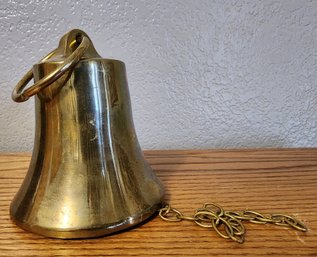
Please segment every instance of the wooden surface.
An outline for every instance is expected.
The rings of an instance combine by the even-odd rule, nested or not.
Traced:
[[[14,225],[9,218],[9,205],[14,195],[17,191],[26,172],[30,158],[30,154],[0,154],[0,256],[269,256],[317,256],[317,149],[292,149],[288,150],[275,149],[269,150],[207,151],[149,151],[144,154],[162,181],[167,191],[166,200],[186,214],[192,214],[194,209],[199,207],[205,202],[214,202],[220,204],[226,209],[253,209],[263,212],[276,212],[292,214],[305,223],[310,230],[306,233],[271,225],[246,224],[247,232],[245,244],[240,244],[218,237],[215,232],[198,226],[188,221],[170,223],[163,221],[158,217],[138,227],[123,233],[101,238],[85,240],[68,240],[50,239],[24,231]]]

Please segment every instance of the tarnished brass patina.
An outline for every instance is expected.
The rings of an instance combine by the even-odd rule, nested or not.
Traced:
[[[159,215],[161,219],[170,222],[179,222],[184,220],[191,221],[202,227],[213,229],[221,238],[230,239],[238,243],[243,243],[245,238],[246,230],[243,222],[248,222],[256,224],[273,224],[279,226],[288,227],[305,233],[308,229],[303,223],[294,217],[286,214],[265,214],[255,211],[250,210],[238,211],[225,211],[220,205],[213,203],[205,203],[202,207],[196,209],[193,215],[183,215],[178,209],[174,208],[169,204],[166,205],[159,210]]]
[[[21,228],[47,236],[59,238],[84,238],[105,235],[133,226],[148,218],[160,208],[164,193],[162,186],[143,156],[134,130],[124,63],[118,60],[102,59],[94,48],[89,37],[81,30],[72,30],[61,38],[59,47],[34,66],[17,85],[12,94],[14,100],[20,102],[27,100],[31,96],[35,95],[36,127],[35,140],[32,158],[28,172],[22,185],[11,205],[11,217]],[[25,85],[34,77],[35,84],[25,90]]]

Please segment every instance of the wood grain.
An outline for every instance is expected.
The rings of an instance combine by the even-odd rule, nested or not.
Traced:
[[[199,207],[205,202],[215,202],[227,209],[254,209],[265,213],[276,212],[292,214],[305,223],[310,230],[305,233],[271,225],[264,225],[246,224],[247,231],[246,242],[242,245],[218,237],[213,231],[199,227],[188,221],[172,223],[164,222],[158,216],[148,222],[131,230],[106,237],[86,240],[68,240],[50,239],[21,230],[12,223],[9,216],[9,205],[14,195],[18,189],[26,172],[30,159],[30,154],[0,154],[0,256],[269,256],[317,256],[317,149],[260,149],[254,150],[154,151],[145,151],[145,156],[164,184],[166,189],[166,200],[186,214],[192,214],[193,210]]]

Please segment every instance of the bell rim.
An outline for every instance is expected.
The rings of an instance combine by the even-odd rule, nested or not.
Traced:
[[[12,210],[10,207],[10,212],[11,220],[18,226],[23,229],[27,231],[47,237],[51,238],[64,239],[74,239],[95,238],[110,235],[124,230],[131,229],[142,223],[147,220],[156,215],[163,204],[163,200],[134,215],[122,220],[113,223],[105,224],[99,226],[87,228],[69,229],[52,228],[42,227],[38,225],[31,225],[26,222],[22,222],[18,220],[12,212]]]

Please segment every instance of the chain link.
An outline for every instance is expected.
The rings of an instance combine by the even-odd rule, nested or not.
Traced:
[[[183,220],[193,221],[198,225],[205,228],[210,228],[216,231],[217,234],[223,238],[232,240],[239,243],[243,243],[244,241],[246,230],[243,221],[246,221],[257,224],[271,224],[290,227],[300,231],[306,232],[307,228],[304,224],[292,216],[283,214],[264,214],[254,211],[247,210],[243,211],[226,211],[218,205],[213,203],[205,203],[202,208],[196,209],[194,215],[190,216],[183,215],[180,211],[172,207],[168,204],[159,210],[159,215],[163,220],[171,222],[179,222]]]

